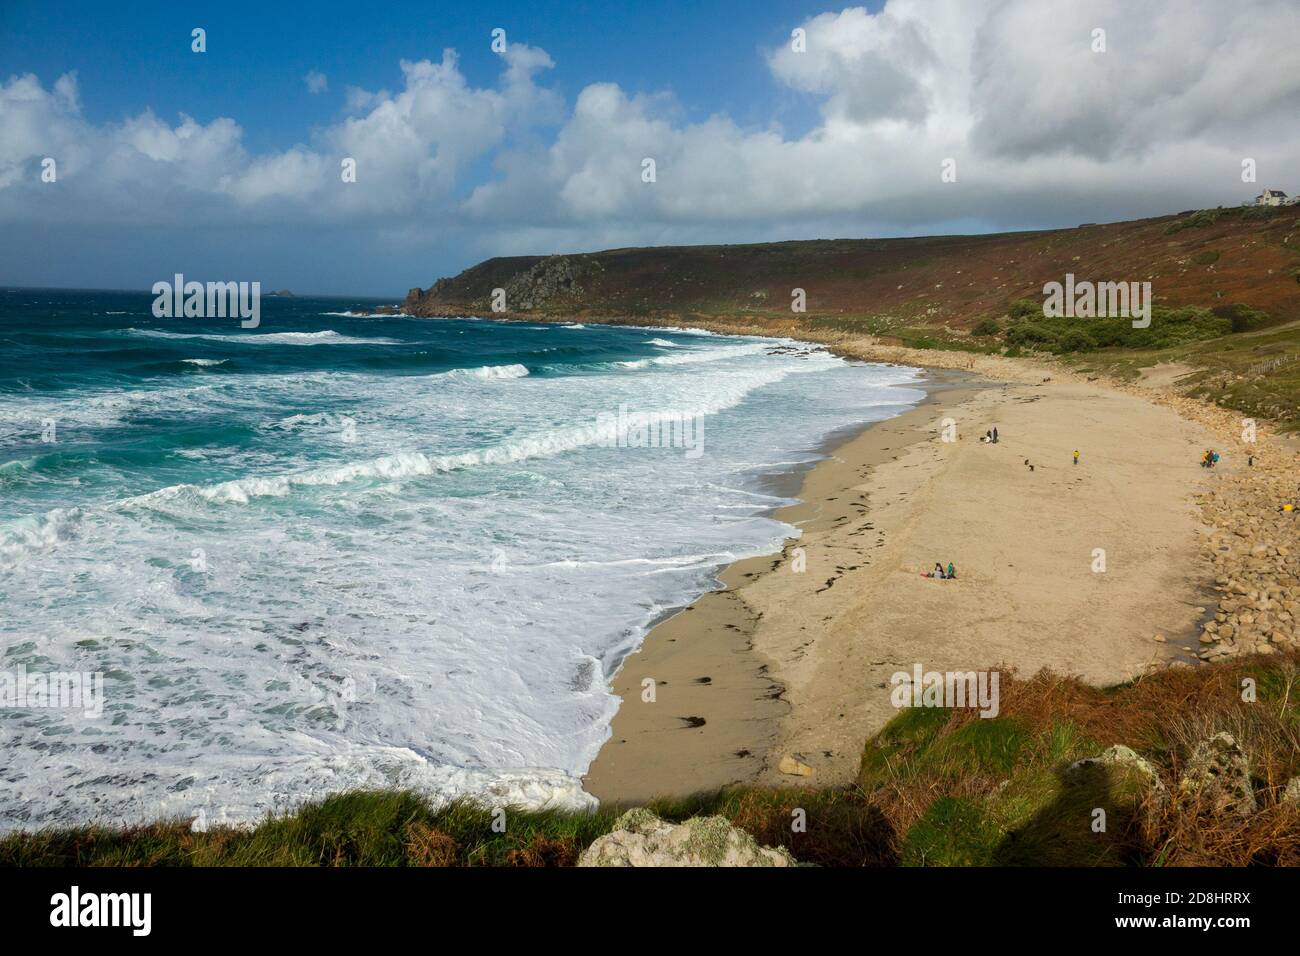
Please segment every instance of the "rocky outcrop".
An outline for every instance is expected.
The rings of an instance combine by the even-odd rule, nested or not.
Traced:
[[[580,280],[592,274],[596,267],[590,262],[564,256],[553,256],[542,260],[525,272],[511,279],[504,288],[507,311],[532,311],[575,301],[582,296],[584,290]]]
[[[1251,781],[1248,758],[1231,734],[1221,731],[1208,740],[1197,745],[1190,758],[1185,772],[1179,784],[1179,796],[1185,800],[1198,801],[1203,811],[1215,814],[1231,814],[1246,817],[1257,811],[1258,803]]]
[[[1105,750],[1099,757],[1079,760],[1069,766],[1066,771],[1071,774],[1085,772],[1090,768],[1101,768],[1109,770],[1119,777],[1125,778],[1152,792],[1162,799],[1166,796],[1167,790],[1156,769],[1152,764],[1129,747],[1122,745],[1113,745]]]
[[[763,848],[748,834],[732,826],[725,818],[716,816],[692,818],[679,825],[668,824],[650,810],[639,808],[624,813],[616,822],[614,830],[594,841],[580,856],[578,866],[651,867],[785,867],[797,864],[785,848]]]
[[[439,278],[428,290],[410,289],[402,309],[413,316],[520,314],[576,309],[584,306],[591,280],[603,273],[605,267],[596,259],[587,255],[501,258],[488,260],[454,277]],[[504,291],[504,303],[500,302],[497,290]]]

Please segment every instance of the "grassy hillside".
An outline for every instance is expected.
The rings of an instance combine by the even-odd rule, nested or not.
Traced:
[[[1096,371],[1126,376],[1161,362],[1183,363],[1196,371],[1183,382],[1189,393],[1300,430],[1300,208],[1237,208],[1196,211],[1152,219],[1039,232],[878,240],[835,240],[748,245],[623,249],[587,254],[490,259],[426,290],[412,289],[403,308],[416,316],[491,314],[493,289],[505,289],[508,315],[533,318],[584,317],[619,322],[710,323],[744,331],[817,336],[865,335],[887,345],[1006,354],[1047,353]],[[1151,282],[1155,306],[1149,329],[1135,329],[1125,318],[1044,318],[1042,285],[1062,281],[1068,272],[1080,280]],[[805,290],[807,312],[791,312],[791,289]]]
[[[1170,669],[1118,687],[1099,689],[1045,672],[1025,681],[1003,676],[1000,716],[985,720],[966,710],[906,709],[865,745],[858,786],[842,790],[737,788],[649,805],[665,819],[679,821],[698,815],[721,814],[765,844],[786,846],[799,861],[824,865],[1300,865],[1300,800],[1285,798],[1287,782],[1300,773],[1300,655],[1276,654],[1199,667]],[[573,866],[583,848],[611,828],[620,810],[610,807],[589,814],[508,812],[505,833],[493,832],[491,811],[463,803],[435,809],[414,793],[390,792],[341,794],[245,831],[224,827],[193,834],[184,820],[128,829],[80,828],[11,835],[0,840],[0,865]],[[1230,731],[1250,759],[1250,785],[1259,809],[1245,816],[1216,811],[1177,788],[1197,744],[1218,731]],[[1070,767],[1116,743],[1127,744],[1149,761],[1161,788],[1123,766]],[[791,832],[792,811],[807,811],[807,832]],[[1246,677],[1258,688],[1253,702],[1241,699]],[[1106,812],[1105,832],[1093,828],[1098,808]]]
[[[808,321],[835,320],[846,328],[874,331],[915,326],[970,330],[984,320],[1002,318],[1018,299],[1041,303],[1043,283],[1062,280],[1066,273],[1097,281],[1151,281],[1156,303],[1171,309],[1244,305],[1278,323],[1300,320],[1300,207],[1209,210],[1151,219],[1038,232],[894,239],[843,239],[743,245],[619,249],[587,254],[493,258],[424,290],[412,289],[406,310],[427,316],[490,312],[492,289],[505,288],[511,313],[619,316],[737,317],[790,319],[792,288],[805,289]]]

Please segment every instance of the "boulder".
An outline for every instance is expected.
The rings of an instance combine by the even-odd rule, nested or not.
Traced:
[[[778,769],[782,774],[801,776],[811,776],[815,773],[812,768],[793,757],[787,755],[782,757],[778,765]]]
[[[723,816],[694,817],[678,825],[667,823],[647,808],[637,808],[620,815],[613,831],[595,840],[580,856],[578,865],[582,867],[606,866],[621,867],[786,867],[798,865],[785,848],[761,847],[748,833],[733,826]]]
[[[1067,769],[1067,773],[1076,773],[1091,767],[1108,768],[1117,776],[1139,784],[1142,788],[1153,792],[1162,799],[1165,794],[1165,787],[1155,767],[1148,761],[1129,747],[1122,745],[1113,745],[1105,750],[1099,757],[1082,759],[1070,765]]]
[[[1202,809],[1215,814],[1232,814],[1246,817],[1257,810],[1257,801],[1251,781],[1248,758],[1231,734],[1220,732],[1195,747],[1179,785],[1179,796],[1201,801]]]

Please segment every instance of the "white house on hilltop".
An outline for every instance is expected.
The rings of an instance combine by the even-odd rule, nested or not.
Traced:
[[[1276,206],[1289,205],[1286,194],[1279,190],[1269,189],[1265,189],[1262,194],[1255,198],[1255,205],[1260,206]]]

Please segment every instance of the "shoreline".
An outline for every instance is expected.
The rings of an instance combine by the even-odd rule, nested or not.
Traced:
[[[948,394],[946,413],[959,423],[960,441],[940,444],[933,396],[898,417],[868,424],[808,472],[789,521],[804,531],[777,555],[734,563],[719,574],[723,587],[655,626],[611,682],[622,701],[609,737],[583,779],[585,789],[603,803],[626,805],[734,784],[844,786],[854,781],[863,743],[896,713],[888,700],[890,674],[921,663],[928,669],[1011,668],[1026,676],[1046,666],[1096,684],[1119,683],[1153,669],[1209,659],[1201,629],[1216,616],[1216,578],[1206,558],[1201,503],[1209,484],[1258,478],[1237,459],[1210,473],[1194,467],[1199,447],[1228,447],[1233,413],[1156,388],[1096,380],[1032,359],[913,350],[858,340],[715,323],[712,332],[788,337],[829,347],[844,358],[965,372],[978,381],[965,395]],[[874,569],[847,538],[878,534],[883,561]],[[959,578],[951,585],[921,577],[935,560],[955,560]],[[808,575],[779,574],[794,547],[806,548]],[[1111,556],[1107,574],[1091,571],[1093,548],[1104,545]],[[642,703],[640,681],[650,675],[657,682],[655,704]],[[995,423],[1002,432],[998,446],[982,446],[977,437]],[[1081,471],[1070,464],[1071,450],[1084,447]],[[811,518],[833,514],[840,520],[819,527]],[[1032,521],[1024,535],[1010,530],[1027,518]],[[819,587],[848,582],[820,597]],[[1001,456],[993,468],[980,451]],[[837,535],[840,524],[866,523]]]
[[[756,782],[767,771],[768,755],[777,742],[780,722],[790,709],[784,685],[773,675],[774,662],[755,645],[761,614],[750,608],[738,590],[745,584],[777,571],[812,534],[845,520],[852,504],[826,512],[824,492],[838,488],[857,471],[883,461],[900,436],[931,416],[930,407],[951,393],[964,394],[989,384],[964,381],[970,376],[948,370],[922,369],[925,378],[903,386],[924,391],[926,395],[900,414],[843,429],[824,440],[817,453],[826,456],[808,468],[784,472],[771,480],[798,482],[785,496],[798,499],[773,510],[769,517],[799,527],[803,534],[785,539],[779,552],[734,561],[718,571],[719,588],[705,593],[690,604],[670,610],[648,630],[639,648],[625,659],[611,681],[611,690],[623,700],[611,724],[611,734],[582,778],[584,790],[603,803],[634,804],[658,797]],[[688,788],[660,786],[660,779],[690,779]],[[646,701],[643,681],[654,681],[654,701]]]
[[[1044,668],[1099,686],[1119,684],[1159,669],[1300,649],[1300,567],[1292,516],[1279,515],[1281,502],[1295,502],[1300,435],[1281,433],[1267,420],[1247,439],[1242,413],[1182,393],[1177,381],[1194,368],[1164,364],[1143,369],[1135,381],[1086,374],[1045,355],[1008,356],[887,344],[874,336],[801,327],[798,322],[664,316],[630,319],[585,315],[579,321],[655,329],[691,328],[727,335],[785,338],[827,348],[844,359],[964,372],[992,384],[954,407],[964,441],[942,447],[936,440],[937,422],[883,465],[862,464],[874,484],[845,482],[819,503],[824,507],[849,491],[867,496],[864,515],[892,536],[884,551],[893,561],[876,571],[844,565],[851,586],[834,588],[829,605],[809,618],[818,590],[792,585],[801,577],[772,574],[788,552],[755,561],[755,572],[733,564],[720,573],[724,588],[700,598],[718,605],[707,621],[682,610],[656,625],[623,667],[659,656],[656,678],[680,674],[675,693],[714,687],[679,649],[691,641],[715,647],[714,663],[751,659],[748,693],[716,713],[714,724],[680,720],[609,737],[583,779],[588,792],[611,804],[631,805],[648,792],[678,797],[735,782],[836,788],[854,783],[863,745],[897,712],[887,701],[893,669],[1014,669],[1024,678]],[[956,587],[920,576],[935,560],[956,560]],[[1104,543],[1112,561],[1105,573],[1088,572],[1089,557]],[[1212,472],[1195,466],[1206,446],[1226,453]],[[622,668],[611,683],[624,700],[615,721],[641,699],[623,692]],[[824,556],[855,553],[849,542],[830,535]],[[999,446],[981,446],[976,438],[995,423],[1003,433]],[[726,720],[733,740],[748,741],[720,761]],[[690,738],[709,728],[715,743],[705,747]],[[816,578],[815,550],[809,549],[807,578]],[[1084,456],[1077,474],[1069,458],[1076,447]],[[532,315],[534,323],[578,321]],[[864,434],[904,417],[867,425]],[[680,718],[706,716],[683,708]]]

